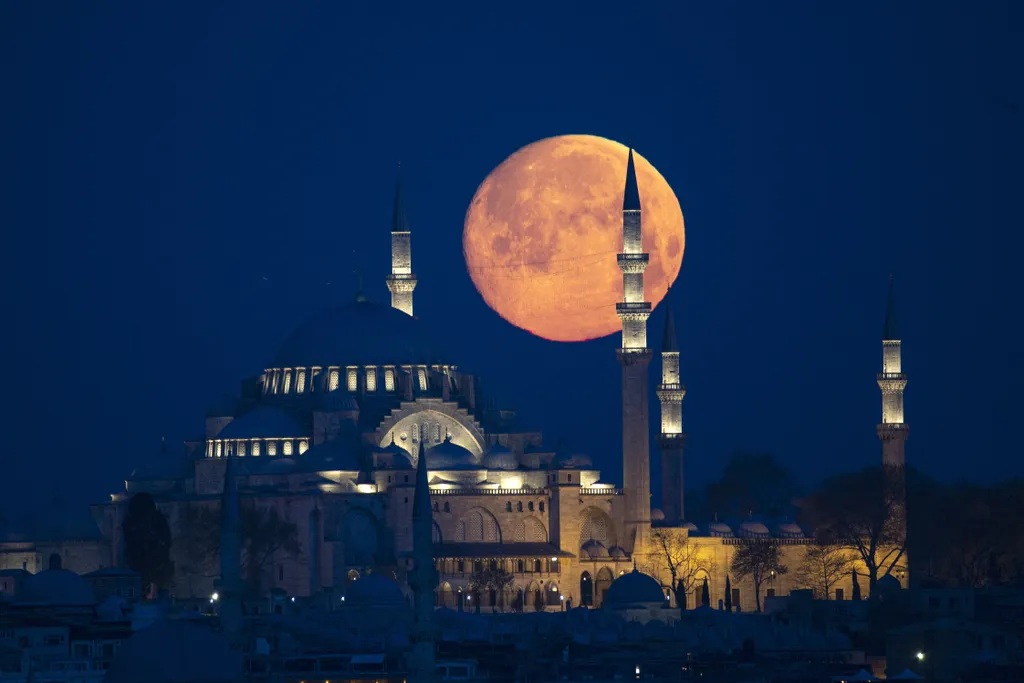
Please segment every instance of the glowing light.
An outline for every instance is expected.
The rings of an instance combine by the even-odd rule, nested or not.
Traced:
[[[556,557],[552,557],[551,560],[553,562],[557,562],[558,558]]]
[[[924,659],[925,656],[923,652],[918,652],[916,655],[916,656],[919,661]]]
[[[211,601],[217,601],[219,598],[219,593],[215,592],[211,595]]]
[[[296,601],[296,599],[293,595],[293,597],[291,597],[291,601],[294,602]]]
[[[617,142],[596,136],[574,135],[544,139],[522,148],[502,162],[479,186],[465,215],[463,250],[470,276],[488,305],[507,321],[538,336],[555,341],[580,341],[607,336],[623,328],[614,305],[622,300],[623,274],[615,257],[626,245],[632,253],[646,252],[650,255],[645,272],[628,275],[629,295],[638,301],[641,277],[646,300],[656,307],[679,272],[685,247],[684,221],[677,197],[660,173],[644,158],[633,152],[642,208],[642,242],[634,236],[624,245],[622,205],[628,149]]]

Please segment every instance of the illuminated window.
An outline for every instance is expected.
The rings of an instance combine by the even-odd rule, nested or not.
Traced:
[[[277,445],[275,441],[267,441],[267,451],[268,455],[273,456],[277,455]]]
[[[293,453],[293,441],[283,441],[283,454],[286,456],[291,456]]]
[[[395,374],[393,368],[385,368],[385,391],[390,392],[395,392]]]
[[[238,442],[237,449],[237,454],[242,457],[246,456],[246,450],[247,444],[243,441]]]
[[[208,441],[207,444],[207,457],[213,457],[214,453],[214,446],[212,441]]]
[[[300,394],[304,393],[305,389],[306,376],[306,372],[304,369],[300,369],[297,374],[296,387],[296,392]]]
[[[308,449],[308,441],[304,440],[300,442],[299,447],[299,454],[301,454],[305,453]]]
[[[290,393],[291,389],[292,378],[292,374],[291,370],[286,370],[284,373],[283,393],[286,394]]]
[[[223,443],[219,441],[218,440],[216,450],[217,456],[218,458],[223,456]]]
[[[317,383],[319,380],[321,373],[321,368],[315,367],[311,371],[311,384],[310,391],[315,392],[317,391]]]
[[[339,377],[337,369],[332,369],[330,370],[328,391],[333,391],[338,389],[339,383]]]
[[[418,376],[420,391],[427,391],[427,383],[426,372],[424,368],[420,368],[418,371]]]
[[[258,441],[253,441],[252,446],[252,456],[259,456],[261,451],[261,443]]]
[[[368,392],[372,392],[376,391],[376,368],[372,366],[368,366],[366,369],[366,389]]]
[[[349,392],[353,392],[357,391],[358,383],[358,377],[356,368],[348,368],[347,373],[347,389]]]

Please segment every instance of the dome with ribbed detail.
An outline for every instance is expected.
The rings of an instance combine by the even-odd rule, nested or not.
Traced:
[[[322,312],[300,324],[281,347],[272,367],[287,368],[320,366],[431,364],[442,362],[442,354],[420,321],[397,309],[363,300],[357,300]]]
[[[221,439],[285,438],[308,436],[307,432],[301,428],[291,416],[276,408],[264,406],[255,409],[233,420],[220,431],[216,438]]]

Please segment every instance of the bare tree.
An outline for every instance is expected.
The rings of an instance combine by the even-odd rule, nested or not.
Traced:
[[[782,564],[778,545],[773,542],[755,542],[741,546],[734,556],[732,562],[732,571],[739,578],[751,577],[754,584],[756,609],[759,613],[761,609],[760,591],[764,582],[777,575],[785,574],[789,569]]]
[[[491,607],[504,606],[505,593],[514,582],[514,575],[500,566],[495,568],[483,568],[473,573],[469,586],[472,593],[476,595],[477,601],[484,592],[494,592],[495,604]]]
[[[802,561],[795,574],[796,581],[799,585],[811,588],[816,596],[826,600],[830,599],[833,587],[849,572],[852,567],[853,561],[847,548],[834,544],[821,544],[817,543],[806,547]]]
[[[651,544],[652,549],[647,558],[647,573],[659,579],[667,571],[671,578],[671,588],[677,605],[685,605],[685,595],[694,593],[698,587],[700,575],[711,574],[712,563],[708,556],[701,552],[700,548],[689,540],[687,529],[670,527],[662,527],[652,529]]]

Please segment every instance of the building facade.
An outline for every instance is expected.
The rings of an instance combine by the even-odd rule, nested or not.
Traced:
[[[652,306],[644,300],[643,276],[649,256],[642,252],[642,205],[630,151],[624,184],[622,252],[616,257],[623,275],[624,301],[616,305],[622,324],[621,364],[623,420],[623,485],[607,482],[586,455],[557,452],[545,445],[541,433],[521,427],[513,411],[487,408],[476,376],[467,373],[434,341],[425,322],[413,316],[412,229],[406,220],[400,186],[396,190],[391,230],[392,272],[387,278],[392,306],[373,303],[362,294],[301,324],[259,376],[244,380],[240,397],[210,409],[203,438],[188,442],[184,459],[162,452],[133,473],[110,501],[94,507],[114,567],[120,563],[122,523],[129,498],[137,492],[149,492],[168,517],[175,534],[175,592],[179,598],[206,598],[215,591],[219,567],[204,567],[201,547],[183,540],[193,533],[196,510],[215,511],[220,503],[227,463],[232,461],[241,509],[270,510],[297,526],[300,550],[277,550],[254,570],[260,590],[341,601],[347,585],[368,572],[385,572],[404,583],[413,565],[412,519],[417,466],[424,457],[431,497],[437,604],[474,609],[473,596],[487,608],[517,605],[558,609],[566,603],[598,606],[613,580],[639,566],[658,577],[671,604],[670,578],[652,539],[659,529],[672,529],[704,557],[686,602],[694,605],[707,578],[712,606],[724,600],[731,558],[743,544],[776,541],[792,568],[811,539],[791,521],[772,524],[753,519],[697,525],[686,520],[683,499],[683,386],[673,318],[668,316],[661,349],[649,348],[646,325]],[[657,350],[661,357],[659,444],[666,474],[664,511],[650,508],[649,364]],[[894,371],[906,383],[898,364],[899,342],[886,339],[884,372],[878,376],[885,396],[883,424],[902,423],[902,399],[894,400]],[[512,574],[513,582],[501,596],[486,589],[473,591],[474,577],[498,566]],[[732,577],[732,603],[745,611],[754,609],[753,587]],[[887,437],[906,432],[879,425],[887,461],[902,460],[902,442]],[[788,594],[792,574],[778,577],[766,587],[769,593]]]

